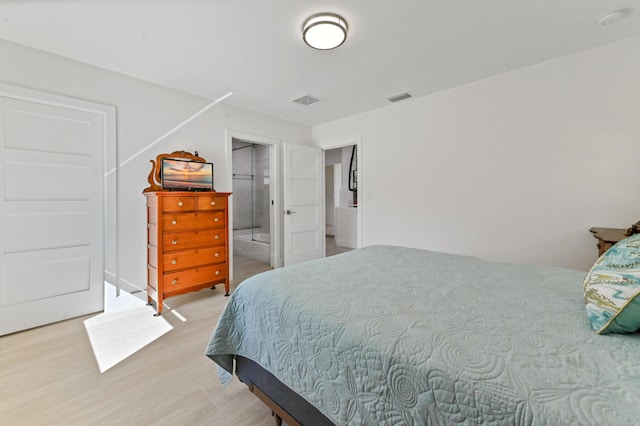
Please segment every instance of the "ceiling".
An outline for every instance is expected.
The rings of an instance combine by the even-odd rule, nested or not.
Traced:
[[[386,97],[405,91],[422,96],[497,74],[627,38],[640,35],[640,0],[328,0],[324,1],[302,0],[0,0],[0,38],[60,55],[211,99],[233,92],[225,103],[300,123],[315,125],[389,105]],[[306,18],[317,12],[332,12],[342,15],[350,26],[346,43],[334,51],[316,51],[305,45],[301,36],[301,25]],[[620,8],[630,9],[631,13],[615,25],[600,26],[595,21],[603,13]],[[306,93],[322,100],[309,108],[290,101]]]

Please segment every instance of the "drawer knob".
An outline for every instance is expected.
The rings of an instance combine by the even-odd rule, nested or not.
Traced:
[[[214,201],[212,201],[210,202],[211,206],[215,206],[216,204],[216,202]]]
[[[177,283],[177,280],[173,280],[172,283],[174,285],[178,284]]]
[[[171,224],[174,225],[176,225],[177,221],[176,220],[172,220]]]
[[[173,265],[177,264],[177,260],[173,259],[175,260],[171,260],[173,261],[171,262]]]
[[[215,272],[215,275],[220,275],[220,271],[219,270]]]
[[[183,202],[182,201],[178,201],[177,205],[180,207],[183,206]]]
[[[172,245],[176,245],[177,244],[177,240],[173,240],[172,243]]]
[[[217,240],[221,237],[218,235],[217,235],[213,238]]]
[[[219,218],[215,217],[217,218],[214,218],[214,222],[219,222]]]
[[[215,253],[214,256],[215,257],[219,257],[220,254],[219,253]]]

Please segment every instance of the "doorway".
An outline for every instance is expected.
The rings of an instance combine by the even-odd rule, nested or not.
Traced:
[[[230,238],[231,258],[231,278],[236,284],[252,275],[278,266],[279,241],[277,221],[275,213],[277,182],[275,171],[277,151],[277,142],[254,136],[234,132],[229,135],[232,192],[230,214],[230,223],[232,227]]]
[[[352,250],[359,247],[358,174],[357,156],[358,150],[357,145],[348,145],[325,150],[325,206],[326,228],[325,236],[326,240],[326,257]]]
[[[232,190],[234,195],[233,202],[233,225],[234,255],[240,255],[270,265],[270,205],[269,148],[266,146],[233,138],[232,143]]]

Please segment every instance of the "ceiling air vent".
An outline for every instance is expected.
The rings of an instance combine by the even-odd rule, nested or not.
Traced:
[[[414,96],[410,93],[408,92],[405,92],[394,95],[385,98],[389,101],[393,103],[401,101],[412,98]]]
[[[297,103],[304,106],[310,106],[319,102],[320,102],[320,99],[318,99],[308,94],[306,94],[298,98],[292,100],[292,102]]]

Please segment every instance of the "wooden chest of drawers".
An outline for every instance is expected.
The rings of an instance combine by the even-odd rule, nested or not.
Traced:
[[[211,192],[158,191],[145,193],[147,198],[148,256],[148,275],[147,290],[149,303],[156,302],[157,315],[161,314],[165,298],[221,284],[225,285],[225,295],[229,296],[228,227],[228,197],[231,193]]]

